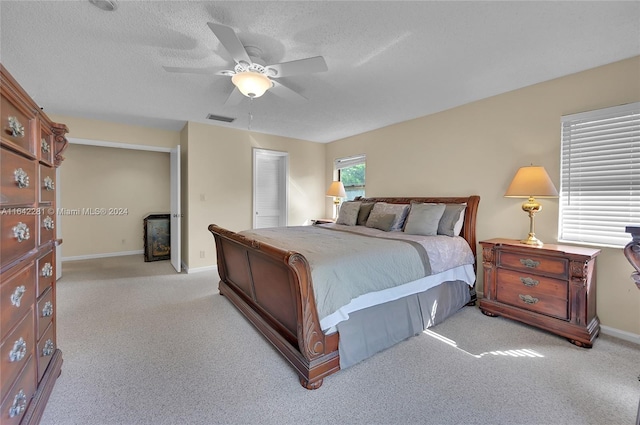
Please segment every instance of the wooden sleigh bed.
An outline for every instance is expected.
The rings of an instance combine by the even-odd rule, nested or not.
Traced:
[[[212,224],[208,228],[214,237],[217,255],[220,294],[226,296],[251,323],[267,338],[295,369],[299,376],[302,386],[308,389],[316,389],[322,385],[323,378],[340,370],[339,331],[322,332],[312,284],[312,275],[307,257],[294,250],[285,250]],[[462,229],[460,235],[468,243],[474,258],[473,271],[476,267],[476,217],[480,196],[463,197],[443,197],[363,198],[361,202],[396,204],[427,203],[466,204]],[[468,305],[474,305],[476,299],[474,286],[465,286],[469,289]]]

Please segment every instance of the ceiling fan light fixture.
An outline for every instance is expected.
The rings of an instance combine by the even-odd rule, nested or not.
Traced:
[[[233,83],[243,95],[252,98],[256,98],[261,96],[273,85],[270,79],[265,75],[261,73],[249,71],[237,73],[231,78]]]

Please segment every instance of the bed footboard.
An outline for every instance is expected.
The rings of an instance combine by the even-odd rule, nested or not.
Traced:
[[[337,333],[325,336],[321,330],[312,288],[310,271],[308,263],[304,256],[296,252],[284,250],[246,237],[212,224],[207,228],[214,236],[218,260],[219,286],[220,294],[226,296],[244,315],[281,353],[292,365],[299,375],[301,384],[308,389],[315,389],[321,387],[324,377],[339,370],[338,337]]]

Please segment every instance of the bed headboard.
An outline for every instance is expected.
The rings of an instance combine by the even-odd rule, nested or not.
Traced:
[[[468,242],[475,258],[477,259],[476,218],[480,197],[476,195],[472,195],[467,197],[373,197],[371,198],[357,197],[356,200],[364,202],[383,202],[397,204],[424,203],[432,203],[459,204],[466,203],[464,222],[460,235]]]

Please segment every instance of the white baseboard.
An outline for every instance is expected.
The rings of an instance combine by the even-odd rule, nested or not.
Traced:
[[[601,325],[601,333],[618,338],[627,341],[640,345],[640,335],[625,331],[610,327],[609,326]]]
[[[135,255],[139,255],[144,254],[144,250],[136,250],[134,251],[127,251],[107,253],[93,254],[77,256],[61,257],[63,262],[69,261],[73,261],[91,259],[122,256]]]
[[[614,328],[601,324],[600,328],[602,333],[603,334],[611,336],[630,342],[640,345],[640,335],[625,331]],[[477,293],[478,301],[483,298],[483,293],[478,291]]]
[[[206,272],[214,271],[217,278],[217,265],[208,266],[193,268],[188,268],[183,262],[183,269],[189,274],[195,273]]]

